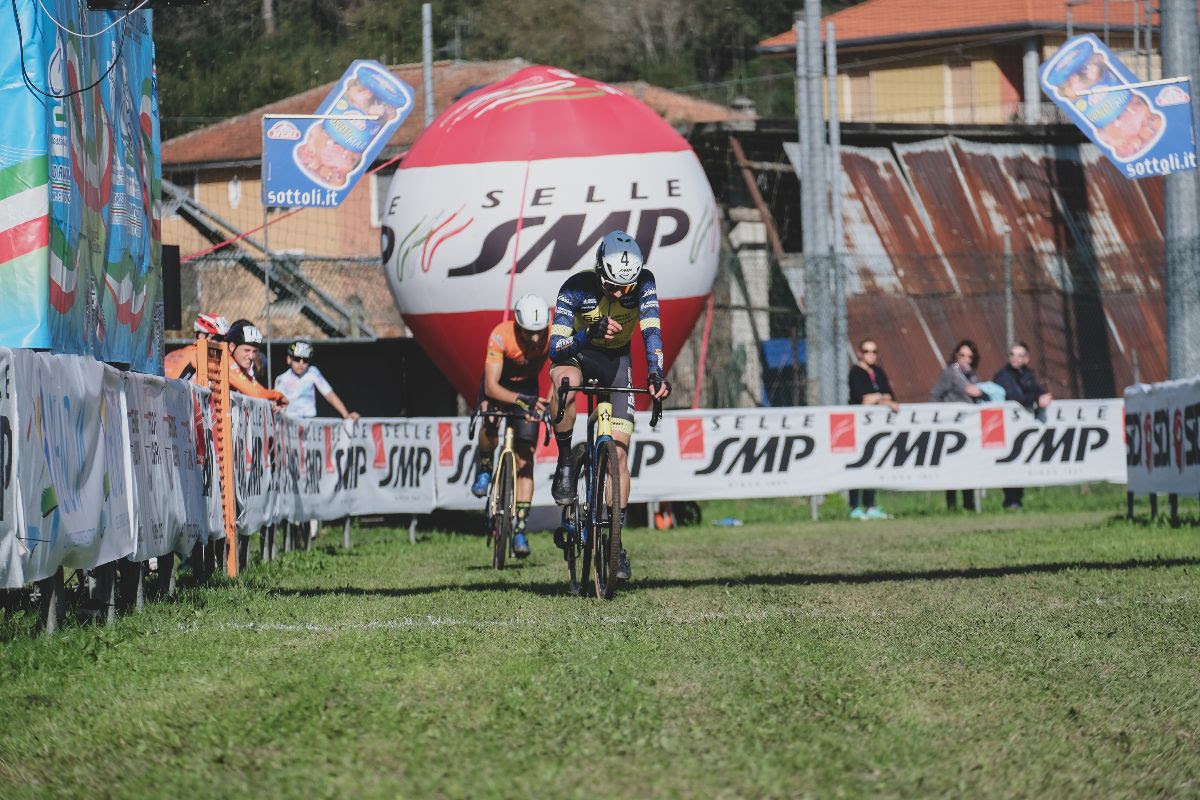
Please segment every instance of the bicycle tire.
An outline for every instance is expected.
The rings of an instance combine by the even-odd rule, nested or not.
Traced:
[[[574,530],[568,542],[568,563],[571,593],[577,596],[583,593],[582,587],[589,583],[591,576],[591,538],[589,537],[585,546],[584,540],[585,526],[590,525],[586,471],[587,443],[579,443],[573,448],[571,460],[573,480],[576,488],[576,500],[572,507],[572,519]],[[579,571],[576,575],[576,560],[579,564]]]
[[[592,539],[596,598],[610,601],[616,592],[616,575],[621,547],[620,496],[620,472],[616,446],[613,441],[605,441],[596,448],[595,494],[593,502],[597,505],[591,516],[595,523]]]
[[[515,503],[514,486],[515,466],[513,453],[501,454],[495,489],[497,493],[495,500],[493,520],[493,567],[498,570],[503,570],[508,552],[513,528],[513,517],[515,513]]]

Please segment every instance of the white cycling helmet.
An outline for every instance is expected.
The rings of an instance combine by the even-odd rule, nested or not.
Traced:
[[[531,293],[523,296],[517,300],[514,306],[515,321],[518,326],[528,331],[533,332],[545,330],[550,324],[548,304],[539,296]]]
[[[596,269],[599,277],[607,283],[625,286],[635,284],[643,268],[643,258],[640,248],[634,239],[622,230],[615,230],[605,235],[598,248],[596,256]]]

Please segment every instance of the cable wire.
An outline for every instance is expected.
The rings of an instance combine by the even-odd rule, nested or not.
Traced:
[[[71,35],[84,39],[97,37],[107,32],[149,3],[151,0],[142,0],[135,7],[128,11],[121,17],[103,29],[95,33],[82,33],[69,29],[59,22],[45,5],[43,0],[36,0],[46,16],[57,28]]]
[[[105,80],[117,65],[123,55],[125,42],[128,32],[128,25],[123,26],[116,53],[110,65],[100,77],[90,85],[61,94],[46,91],[35,85],[27,70],[25,58],[23,31],[19,14],[15,0],[10,0],[16,25],[20,62],[23,82],[31,91],[48,98],[57,99],[64,99],[90,90]],[[129,20],[127,15],[117,22]]]

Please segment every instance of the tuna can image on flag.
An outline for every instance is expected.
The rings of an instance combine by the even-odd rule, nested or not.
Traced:
[[[1194,137],[1190,80],[1185,77],[1142,82],[1093,34],[1070,38],[1042,67],[1039,78],[1046,94],[1101,150],[1126,178],[1135,179],[1196,168],[1197,162]]]
[[[486,337],[516,297],[535,292],[552,305],[563,282],[571,273],[594,268],[596,249],[605,232],[622,228],[636,239],[657,282],[666,366],[670,364],[691,331],[709,292],[717,269],[720,230],[713,193],[697,157],[685,140],[644,103],[612,86],[551,67],[535,65],[466,95],[443,112],[417,139],[392,180],[385,207],[382,247],[386,273],[401,314],[416,338],[464,397],[474,400],[481,377]],[[645,354],[637,333],[632,342],[635,383],[643,379]]]
[[[376,61],[356,60],[349,67],[312,115],[263,115],[263,170],[262,197],[264,205],[279,207],[335,207],[339,205],[407,117],[414,106],[413,89]]]

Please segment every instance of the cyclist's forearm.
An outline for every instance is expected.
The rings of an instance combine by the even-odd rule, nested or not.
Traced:
[[[552,329],[551,339],[549,346],[551,362],[558,364],[578,354],[586,344],[588,337],[587,329],[575,332],[570,326],[560,326],[556,324]]]

